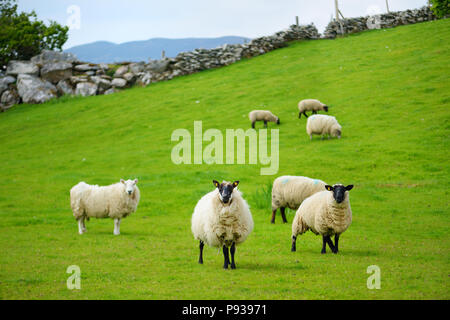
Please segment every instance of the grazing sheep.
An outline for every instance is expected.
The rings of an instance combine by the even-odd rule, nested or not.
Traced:
[[[74,186],[70,191],[71,208],[74,216],[78,222],[79,234],[86,233],[85,219],[89,220],[90,217],[101,218],[110,218],[114,219],[114,235],[120,235],[120,223],[121,219],[136,211],[140,196],[139,188],[136,186],[138,179],[124,181],[122,178],[119,183],[107,186],[89,185],[84,182],[81,182]]]
[[[301,176],[281,176],[274,180],[272,191],[272,216],[271,223],[275,223],[275,217],[277,209],[280,208],[281,215],[284,223],[286,223],[285,208],[288,207],[293,210],[297,210],[301,203],[307,198],[313,194],[322,191],[326,183],[320,180]]]
[[[264,121],[264,127],[267,127],[267,123],[268,121],[280,124],[280,119],[269,111],[267,110],[254,110],[249,113],[249,118],[252,123],[252,128],[255,128],[255,122],[258,121]]]
[[[304,114],[307,119],[308,117],[305,111],[312,111],[313,115],[317,113],[317,111],[324,110],[322,111],[328,112],[329,107],[318,100],[314,99],[304,99],[306,100],[301,100],[298,105],[299,111],[299,118],[301,118],[301,114],[303,113]]]
[[[224,181],[221,184],[215,180],[213,180],[216,189],[203,196],[198,202],[193,212],[191,229],[195,239],[200,240],[200,250],[199,263],[203,264],[203,251],[204,243],[214,247],[223,247],[224,263],[223,269],[227,269],[230,262],[230,258],[229,253],[231,253],[231,270],[236,268],[234,257],[236,245],[244,242],[253,229],[254,223],[247,202],[243,199],[240,191],[236,188],[239,183],[239,180],[232,183]]]
[[[322,254],[326,253],[326,245],[327,243],[333,253],[337,253],[339,236],[348,228],[352,221],[352,213],[349,200],[349,191],[353,188],[353,184],[345,186],[341,184],[335,184],[334,186],[326,185],[325,187],[326,191],[319,192],[306,199],[301,205],[296,214],[292,224],[292,244],[291,251],[296,251],[296,239],[298,234],[302,234],[309,230],[316,234],[320,234],[323,238]],[[335,235],[335,245],[331,239],[331,235]]]
[[[341,138],[341,132],[342,128],[340,124],[339,124],[334,116],[322,115],[314,115],[309,117],[307,121],[306,127],[306,131],[312,141],[312,134],[322,135],[322,140],[326,134],[330,138],[331,136]]]

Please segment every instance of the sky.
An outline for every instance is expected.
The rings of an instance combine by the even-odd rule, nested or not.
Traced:
[[[45,21],[54,20],[61,24],[70,26],[69,39],[64,46],[64,50],[77,45],[98,41],[108,41],[116,43],[148,39],[158,37],[169,38],[239,36],[251,38],[272,34],[288,27],[295,22],[295,16],[299,17],[300,24],[314,23],[321,33],[334,14],[334,0],[18,0],[19,10],[28,12],[34,9],[40,19]],[[339,0],[339,7],[344,17],[354,17],[386,12],[386,0]],[[390,11],[398,11],[426,6],[427,0],[388,0]]]

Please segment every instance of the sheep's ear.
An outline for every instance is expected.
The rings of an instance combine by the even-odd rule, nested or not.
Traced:
[[[239,181],[234,181],[233,184],[233,188],[237,187],[239,183]]]
[[[325,189],[329,191],[333,191],[333,187],[329,185],[325,185]]]
[[[138,179],[134,179],[134,184],[137,184],[138,183]]]
[[[125,183],[124,179],[120,179],[120,182],[124,184]]]
[[[355,186],[353,185],[348,185],[344,188],[348,191],[349,191]]]
[[[218,188],[219,186],[220,185],[218,181],[214,180],[213,181],[214,186]]]

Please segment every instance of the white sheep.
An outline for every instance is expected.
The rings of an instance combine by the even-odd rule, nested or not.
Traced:
[[[239,180],[232,183],[224,181],[221,184],[215,180],[213,180],[216,189],[206,194],[200,199],[195,207],[192,217],[191,229],[195,239],[200,240],[200,250],[199,263],[203,264],[203,248],[205,243],[213,247],[222,247],[224,258],[224,268],[227,269],[230,262],[229,252],[231,255],[231,270],[236,268],[234,257],[236,245],[244,242],[253,229],[254,223],[247,202],[243,199],[240,191],[236,188],[239,183]]]
[[[275,223],[275,217],[277,209],[280,208],[281,215],[284,223],[287,223],[285,212],[285,208],[287,207],[293,210],[297,210],[303,201],[314,193],[322,191],[326,183],[320,180],[301,176],[280,176],[274,180],[272,190],[272,216],[271,223]]]
[[[334,116],[322,115],[317,115],[312,116],[308,118],[306,126],[306,131],[312,141],[312,134],[322,135],[322,140],[326,134],[330,138],[331,136],[341,138],[341,132],[342,128]]]
[[[120,235],[120,223],[121,219],[126,217],[136,211],[140,198],[140,191],[136,185],[138,181],[137,179],[124,181],[122,178],[119,183],[106,186],[91,185],[81,182],[74,186],[70,191],[71,208],[74,216],[78,222],[79,234],[86,233],[85,219],[89,220],[90,217],[101,218],[110,218],[114,219],[114,235]]]
[[[252,128],[255,128],[255,122],[258,121],[264,121],[264,126],[267,127],[267,122],[273,122],[279,124],[280,124],[280,119],[269,111],[267,110],[254,110],[249,113],[249,118],[252,123]]]
[[[322,254],[326,253],[326,245],[327,243],[333,253],[337,253],[339,236],[349,227],[352,221],[352,213],[349,200],[349,191],[353,188],[353,184],[345,186],[341,184],[335,184],[334,186],[326,185],[324,191],[315,194],[305,200],[298,209],[292,224],[292,244],[291,251],[296,251],[296,239],[298,234],[302,234],[309,230],[316,234],[322,235],[323,239]],[[335,243],[333,243],[330,236],[335,235]]]
[[[314,99],[305,99],[300,101],[298,105],[299,113],[299,118],[301,118],[301,114],[303,113],[307,119],[308,117],[305,111],[312,111],[313,115],[317,113],[317,111],[324,110],[322,111],[328,112],[329,107],[318,100]]]

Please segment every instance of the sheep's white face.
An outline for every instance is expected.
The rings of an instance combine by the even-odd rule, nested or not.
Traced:
[[[126,180],[121,179],[120,181],[125,187],[125,191],[128,195],[132,195],[135,191],[136,187],[135,187],[139,179],[129,180],[124,181]]]

